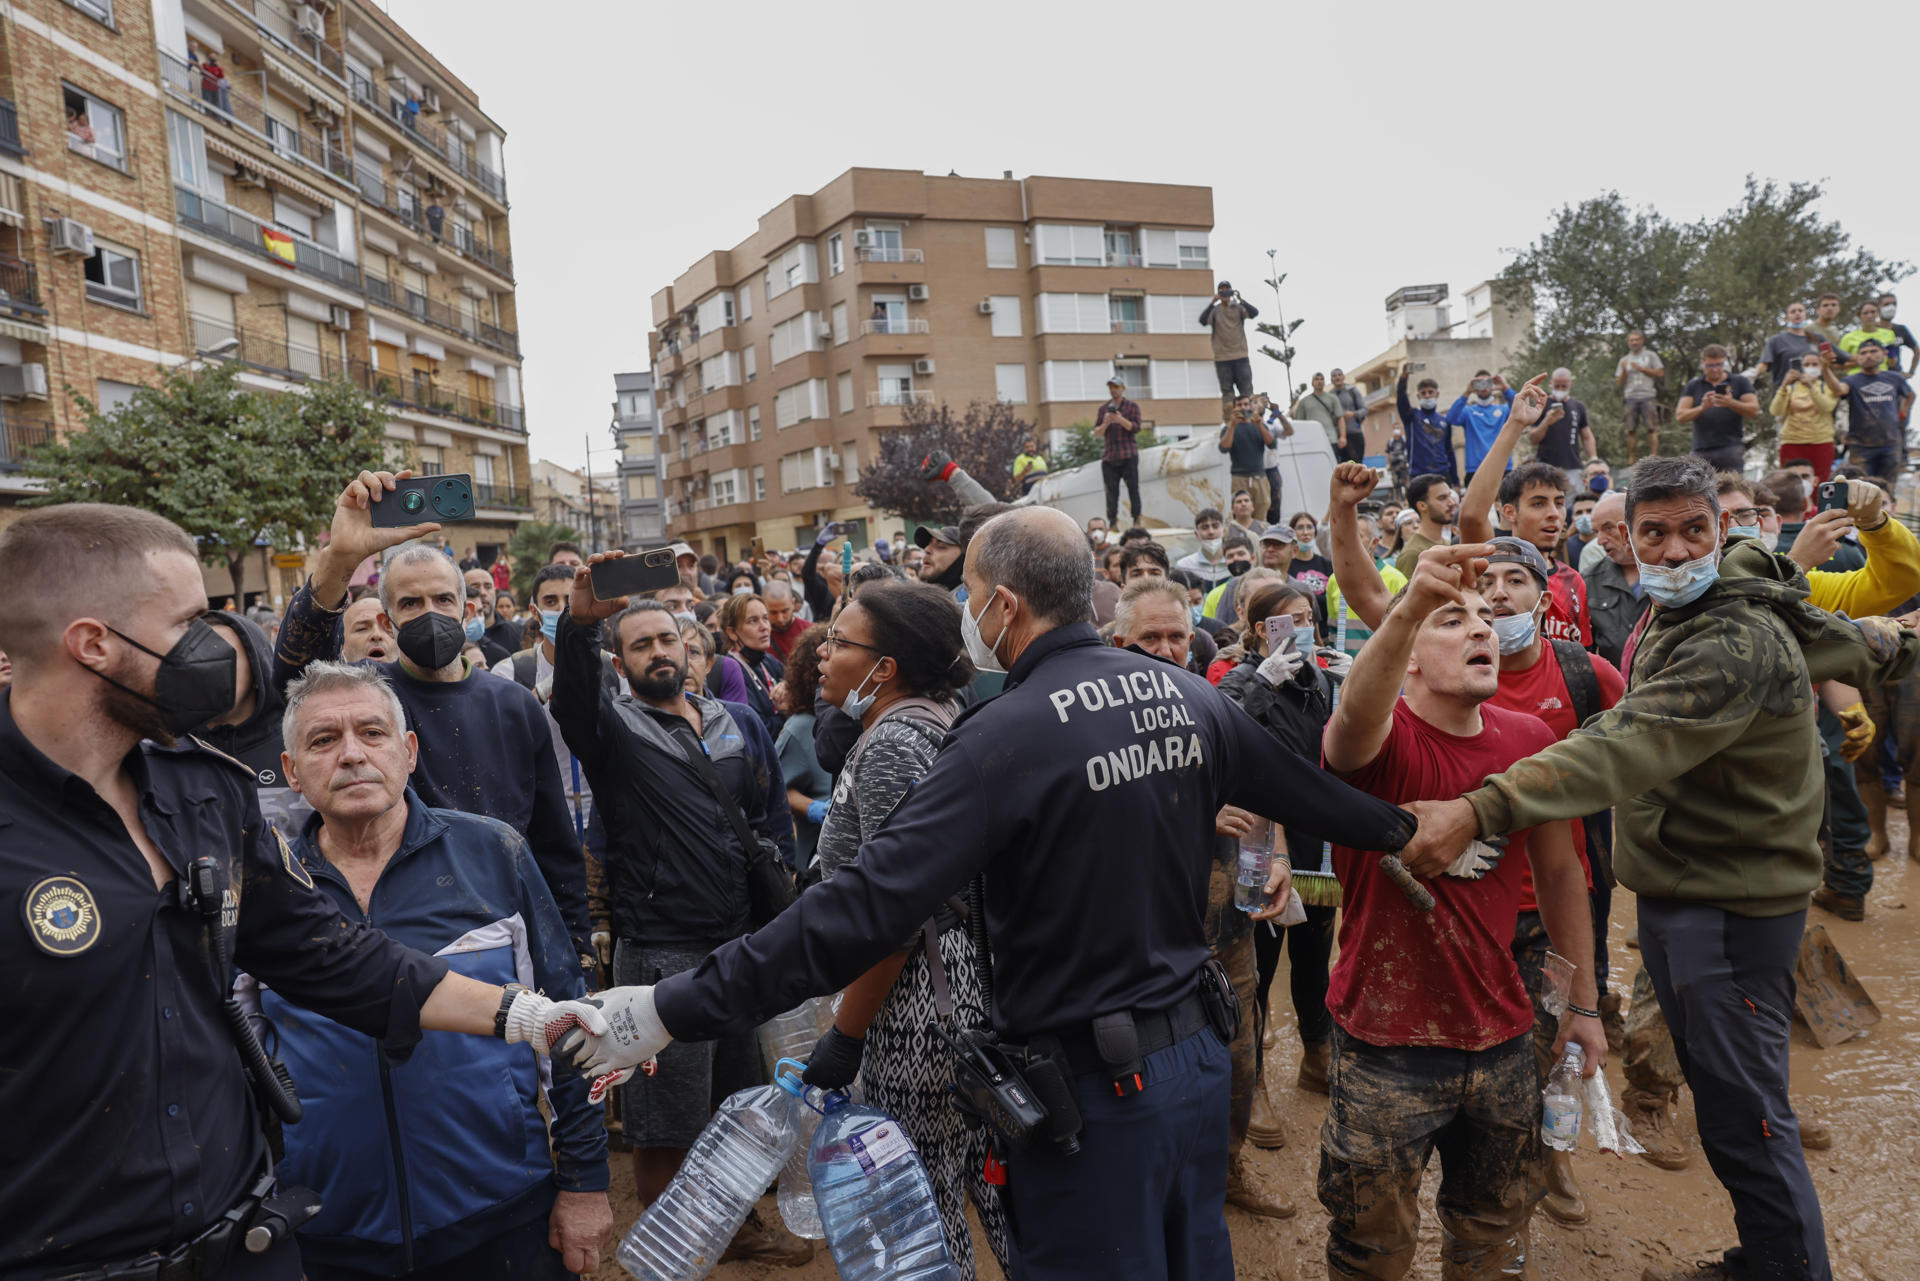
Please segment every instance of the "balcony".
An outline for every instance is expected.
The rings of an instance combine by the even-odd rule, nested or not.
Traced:
[[[277,48],[292,53],[319,68],[335,80],[344,83],[345,69],[341,54],[316,34],[302,27],[296,20],[288,5],[278,0],[227,0],[229,6],[253,18],[256,32]]]
[[[231,208],[186,187],[176,186],[176,217],[181,224],[235,246],[282,267],[289,267],[358,293],[362,291],[360,272],[353,262],[328,249],[253,216]]]
[[[16,104],[11,99],[0,99],[0,151],[17,156],[24,156],[28,154],[20,139]]]
[[[1148,332],[1147,323],[1144,319],[1128,319],[1116,318],[1111,321],[1111,332],[1123,334],[1140,334]]]
[[[1138,268],[1145,265],[1143,255],[1136,253],[1118,253],[1110,251],[1105,253],[1105,265],[1109,267]]]
[[[868,246],[855,249],[857,261],[864,263],[924,263],[924,251],[918,248],[909,248],[894,246]]]
[[[866,403],[869,408],[888,406],[901,406],[909,404],[933,404],[936,400],[936,393],[931,390],[921,390],[901,388],[874,389],[867,393]]]
[[[529,491],[519,487],[476,482],[473,486],[476,507],[504,509],[531,510],[532,505]]]
[[[395,289],[389,280],[368,274],[364,284],[370,302],[404,313],[417,320],[510,355],[517,357],[517,333],[488,323],[410,289]]]
[[[356,165],[352,179],[365,201],[402,224],[413,233],[462,258],[487,268],[509,281],[513,280],[511,259],[505,252],[496,250],[474,236],[472,229],[447,220],[443,211],[436,217],[433,205],[422,206],[417,191],[387,183],[379,172]]]
[[[361,361],[346,361],[346,377],[370,394],[405,408],[521,434],[526,432],[523,410],[440,386],[427,376],[416,371],[410,379],[372,367]]]
[[[269,373],[295,380],[341,378],[344,374],[344,362],[330,352],[290,344],[285,337],[239,329],[227,322],[195,315],[190,318],[196,350],[201,356],[216,360],[232,360]]]
[[[346,181],[352,181],[353,169],[350,156],[325,138],[293,129],[267,114],[260,100],[264,97],[265,71],[233,72],[218,90],[207,91],[197,68],[162,50],[160,56],[164,83],[173,96],[194,106],[203,114],[232,125],[268,147],[279,157]],[[256,95],[241,86],[258,76],[260,88]]]
[[[927,319],[909,318],[871,318],[861,322],[860,333],[863,337],[871,335],[893,335],[926,334],[930,333],[930,323]]]
[[[410,99],[390,83],[380,87],[356,73],[349,72],[349,88],[354,101],[382,117],[411,141],[423,146],[453,171],[469,179],[494,200],[504,205],[507,200],[505,178],[475,159],[470,143],[421,117],[417,104],[410,106]]]
[[[26,460],[28,451],[52,442],[56,437],[53,425],[48,420],[19,417],[9,411],[0,416],[0,473],[17,471]]]
[[[0,315],[9,315],[32,322],[41,322],[48,313],[38,292],[37,269],[31,264],[13,257],[0,255]]]

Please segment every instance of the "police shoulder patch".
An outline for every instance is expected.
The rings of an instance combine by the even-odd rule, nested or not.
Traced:
[[[309,889],[314,889],[314,881],[299,859],[295,857],[288,842],[275,826],[273,832],[281,853],[284,868],[291,877]]]
[[[90,890],[76,878],[65,874],[43,878],[27,890],[22,902],[23,914],[34,943],[44,952],[57,957],[71,957],[85,952],[97,942],[101,933],[101,920],[97,904]]]

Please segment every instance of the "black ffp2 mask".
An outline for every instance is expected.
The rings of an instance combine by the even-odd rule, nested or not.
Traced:
[[[115,635],[142,652],[160,660],[151,697],[99,673],[93,674],[156,709],[167,732],[177,735],[188,733],[231,711],[235,705],[237,660],[236,650],[215,633],[211,625],[198,617],[189,624],[186,633],[163,655],[111,627]]]
[[[396,639],[401,653],[417,667],[426,671],[437,671],[447,667],[458,658],[466,642],[464,621],[436,612],[428,611],[410,620],[399,628]]]

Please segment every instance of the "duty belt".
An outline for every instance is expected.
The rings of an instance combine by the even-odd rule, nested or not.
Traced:
[[[1031,1050],[1064,1058],[1073,1076],[1095,1074],[1114,1080],[1116,1092],[1126,1095],[1143,1091],[1142,1063],[1147,1056],[1177,1044],[1207,1027],[1210,1021],[1204,1000],[1196,993],[1165,1009],[1105,1016],[1092,1022],[1033,1038]],[[1131,1044],[1126,1032],[1131,1027]]]
[[[292,1235],[295,1228],[318,1212],[321,1198],[307,1189],[289,1186],[274,1194],[275,1177],[270,1171],[257,1179],[246,1195],[217,1220],[188,1241],[163,1254],[156,1251],[125,1262],[52,1275],[48,1281],[195,1281],[221,1276],[239,1252],[264,1253]]]

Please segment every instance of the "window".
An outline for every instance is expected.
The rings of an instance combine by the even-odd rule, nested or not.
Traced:
[[[472,467],[475,483],[482,485],[490,486],[494,485],[494,457],[477,453],[472,460]]]
[[[119,109],[73,86],[62,84],[69,150],[124,171],[127,167],[126,133],[123,113]]]
[[[318,322],[288,313],[286,317],[287,337],[287,369],[311,377],[322,377],[325,373],[322,356],[323,350],[320,326]]]
[[[1036,296],[1036,333],[1112,333],[1110,306],[1106,294],[1071,294],[1043,293]]]
[[[765,465],[757,465],[752,468],[752,479],[754,502],[764,501],[766,497]]]
[[[854,408],[854,380],[851,372],[844,372],[838,375],[837,384],[839,410],[841,414],[851,413]]]
[[[825,487],[832,485],[832,464],[833,452],[829,447],[821,446],[785,455],[780,460],[782,493]]]
[[[444,456],[441,446],[423,444],[418,447],[420,459],[420,472],[424,475],[437,475],[444,474]]]
[[[658,499],[658,478],[650,473],[642,473],[627,477],[627,497],[632,500],[643,501]]]
[[[711,506],[716,507],[731,505],[737,501],[737,478],[735,470],[713,475],[710,484]]]
[[[745,381],[749,383],[753,382],[757,376],[757,344],[750,344],[741,351]]]
[[[877,402],[882,405],[901,405],[914,401],[913,368],[911,364],[882,364],[877,367]]]
[[[985,229],[986,265],[990,268],[1018,268],[1017,240],[1015,229],[1002,227],[989,227]]]
[[[67,0],[70,5],[85,14],[110,27],[113,26],[113,17],[112,0]]]
[[[734,301],[731,291],[720,291],[702,300],[696,307],[694,323],[699,333],[704,334],[734,324]]]
[[[843,245],[842,236],[837,233],[829,237],[828,246],[829,276],[842,274],[844,268]]]
[[[1209,331],[1199,323],[1199,317],[1213,300],[1208,297],[1194,296],[1156,295],[1146,296],[1146,332],[1157,334],[1201,334]]]
[[[842,472],[843,479],[850,484],[859,477],[859,448],[857,443],[847,443],[841,448]]]
[[[107,414],[131,402],[135,394],[142,389],[140,385],[115,381],[102,378],[96,381],[96,406],[102,414]]]
[[[753,315],[751,294],[752,296],[751,282],[739,286],[737,292],[739,312],[739,317],[742,322],[751,320]]]
[[[83,264],[88,299],[139,311],[142,305],[139,261],[137,254],[96,239],[95,253]]]
[[[1138,244],[1134,230],[1130,228],[1108,228],[1105,232],[1106,265],[1118,267],[1136,267],[1142,265],[1143,260],[1138,251]]]
[[[1215,398],[1219,395],[1217,377],[1211,361],[1154,360],[1150,364],[1151,397],[1155,399]]]
[[[307,207],[276,192],[272,197],[273,211],[273,221],[279,226],[311,241],[315,235],[315,214]]]
[[[1033,257],[1036,262],[1051,265],[1072,265],[1095,266],[1103,265],[1105,260],[1105,246],[1104,229],[1100,226],[1047,224],[1036,224],[1033,229]]]
[[[749,407],[748,411],[749,441],[759,441],[762,437],[761,416],[760,409],[758,405]]]
[[[720,388],[739,384],[737,352],[723,352],[700,362],[700,379],[702,392],[710,392]]]
[[[646,391],[627,391],[619,393],[617,404],[617,415],[622,418],[648,419],[652,417],[652,400],[651,393]]]
[[[1147,324],[1144,314],[1144,298],[1140,295],[1112,295],[1109,300],[1109,307],[1112,332],[1123,334],[1135,334],[1147,332]]]
[[[823,345],[822,324],[819,313],[805,312],[773,327],[770,337],[770,352],[773,363],[777,365],[795,355],[820,349]]]
[[[1014,404],[1025,404],[1027,397],[1027,369],[1023,363],[1003,363],[995,365],[996,398],[1003,403]]]
[[[847,307],[844,302],[834,304],[831,311],[832,323],[832,339],[835,345],[845,344],[849,340],[848,317]]]
[[[1151,398],[1148,367],[1146,361],[1116,362],[1115,373],[1125,382],[1124,393],[1129,399],[1138,400]]]
[[[1046,361],[1041,365],[1042,401],[1096,401],[1107,397],[1105,382],[1113,371],[1108,361],[1068,361]]]
[[[809,241],[793,244],[770,264],[767,273],[767,296],[769,300],[798,285],[817,282],[817,252],[814,244]]]
[[[1207,233],[1203,231],[1175,231],[1175,238],[1179,255],[1180,268],[1208,269],[1210,265]]]
[[[623,434],[621,443],[623,458],[627,460],[645,461],[652,458],[656,451],[656,442],[654,436],[647,432],[631,432]]]
[[[903,334],[907,332],[907,298],[901,294],[876,295],[872,299],[872,306],[863,325],[863,331],[886,334]]]
[[[169,140],[176,181],[196,191],[213,190],[207,186],[207,168],[204,126],[172,110],[168,110]]]
[[[777,393],[775,404],[777,428],[784,429],[803,421],[829,416],[826,401],[826,384],[824,379],[813,379],[784,388]]]
[[[993,308],[991,319],[991,334],[996,337],[1022,337],[1022,298],[1017,295],[1001,295],[988,298]]]

